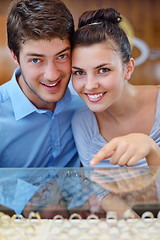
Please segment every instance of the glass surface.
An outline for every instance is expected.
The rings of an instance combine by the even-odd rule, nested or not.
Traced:
[[[33,169],[29,168],[25,169],[6,169],[2,168],[0,171],[0,211],[8,214],[11,216],[16,213],[17,215],[21,214],[28,219],[30,212],[38,212],[42,219],[51,219],[55,216],[60,215],[68,219],[74,213],[78,213],[85,220],[89,215],[94,214],[101,218],[105,218],[108,213],[116,212],[117,216],[120,218],[124,218],[128,209],[131,218],[133,213],[136,218],[143,216],[143,212],[150,211],[156,218],[160,210],[160,206],[159,202],[160,198],[160,168],[87,168],[39,168]]]

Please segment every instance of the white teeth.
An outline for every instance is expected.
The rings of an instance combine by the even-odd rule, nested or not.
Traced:
[[[101,94],[95,94],[93,95],[87,94],[90,99],[95,99],[103,96],[103,93],[99,93]]]
[[[47,85],[49,84],[44,84],[49,87],[53,87],[53,86],[57,85],[58,81],[57,83],[51,84]]]

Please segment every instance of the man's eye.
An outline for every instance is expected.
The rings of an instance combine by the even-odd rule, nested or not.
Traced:
[[[38,59],[31,59],[33,60],[31,62],[35,63],[39,63],[41,61]]]
[[[59,56],[59,59],[64,59],[68,56],[65,54],[63,54]]]
[[[100,75],[101,74],[111,71],[107,68],[102,68],[100,69],[99,70]]]

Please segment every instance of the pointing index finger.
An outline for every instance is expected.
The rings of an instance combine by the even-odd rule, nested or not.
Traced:
[[[90,162],[90,165],[93,166],[94,166],[100,162],[106,159],[111,157],[113,154],[117,146],[117,142],[115,138],[114,140],[112,140],[108,143],[95,155],[93,157]]]

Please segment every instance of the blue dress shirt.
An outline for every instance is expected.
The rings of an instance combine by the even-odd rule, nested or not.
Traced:
[[[0,86],[0,167],[10,168],[25,167],[51,167],[79,167],[80,163],[74,141],[71,128],[71,120],[73,115],[76,110],[82,103],[79,97],[75,95],[71,95],[69,89],[67,88],[65,95],[56,105],[54,112],[49,111],[51,110],[37,109],[24,94],[16,81],[16,77],[20,75],[20,68],[17,68],[15,71],[11,80]]]

